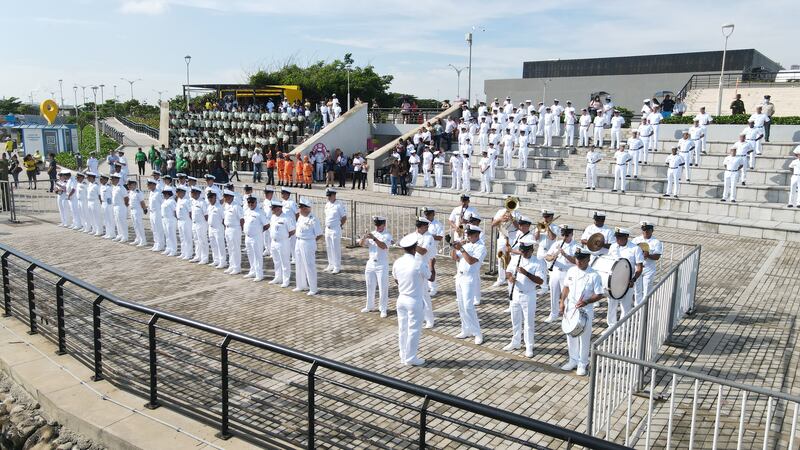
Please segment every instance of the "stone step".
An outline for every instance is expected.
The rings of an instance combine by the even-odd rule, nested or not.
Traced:
[[[595,204],[604,204],[612,206],[625,206],[692,214],[704,214],[735,218],[795,223],[800,223],[800,208],[788,208],[783,204],[737,201],[737,203],[722,202],[718,199],[685,197],[677,199],[664,197],[658,194],[635,193],[636,195],[615,193],[599,190],[594,191],[586,191],[585,200]]]
[[[492,193],[500,195],[505,195],[505,194],[518,196],[526,194],[536,187],[533,183],[521,181],[515,181],[503,180],[498,182],[492,182],[491,185]],[[470,180],[470,191],[480,191],[481,185],[480,179],[473,177]],[[448,189],[452,185],[451,181],[452,177],[449,175],[443,175],[442,184],[443,182],[443,189]],[[411,187],[422,188],[424,178],[422,176],[418,176],[417,181],[417,185]]]
[[[788,170],[792,158],[784,156],[781,157],[760,155],[756,157],[755,168],[766,171],[773,170]],[[726,155],[718,154],[700,155],[700,167],[713,168],[722,168]],[[659,165],[664,165],[668,154],[665,152],[651,152],[648,156],[648,160],[650,164]]]
[[[410,196],[444,200],[456,204],[459,202],[460,196],[464,192],[447,189],[424,188],[419,187],[410,191]],[[547,205],[550,207],[563,207],[578,200],[572,199],[564,199],[543,197],[536,193],[528,193],[519,196],[524,205],[536,205],[537,208]],[[473,205],[485,205],[501,207],[503,202],[503,197],[495,193],[488,194],[472,191],[469,194]],[[390,193],[390,185],[377,183],[374,185],[377,192]]]
[[[764,143],[762,140],[762,153],[766,156],[783,156],[792,157],[792,151],[797,145],[786,143],[782,144],[772,143]],[[724,155],[728,154],[728,150],[733,144],[733,142],[710,142],[706,141],[706,151],[710,154],[719,154]],[[677,141],[659,141],[658,149],[660,150],[669,151],[672,147],[677,146]]]
[[[773,186],[779,186],[788,187],[791,177],[791,171],[777,170],[769,171],[758,169],[747,171],[747,180],[748,184]],[[701,166],[691,168],[692,181],[696,181],[723,182],[725,171],[718,168],[709,168]],[[646,179],[648,178],[666,180],[668,168],[664,165],[648,165],[639,165],[639,178]],[[613,175],[612,169],[616,166],[612,163],[599,165],[599,175]],[[629,167],[629,171],[632,171],[632,167]]]
[[[785,203],[788,199],[788,189],[784,187],[748,184],[743,187],[740,182],[737,188],[737,200],[744,201],[775,203]],[[712,198],[722,198],[723,188],[722,182],[704,182],[692,180],[691,182],[680,182],[679,196],[687,197]],[[648,193],[663,194],[666,188],[666,179],[643,179],[627,179],[626,189],[630,194],[642,192]],[[597,189],[611,189],[614,183],[613,177],[609,175],[599,175]]]

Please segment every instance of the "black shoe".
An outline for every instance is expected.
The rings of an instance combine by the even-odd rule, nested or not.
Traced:
[[[789,204],[786,206],[789,208],[793,208],[793,205]]]
[[[670,195],[668,194],[663,194],[663,197],[670,197]]]
[[[727,202],[726,201],[724,198],[719,201],[723,202]]]
[[[676,199],[678,199],[678,196],[676,195],[673,197]]]
[[[623,194],[625,194],[625,191],[623,190],[620,192]]]
[[[687,178],[686,182],[690,182],[691,180]]]
[[[736,203],[736,200],[731,200],[731,203]]]
[[[617,192],[617,190],[616,189],[612,189],[611,192]]]
[[[627,175],[624,177],[628,178],[631,178],[631,175]]]
[[[590,189],[595,190],[597,189],[593,187]]]
[[[638,179],[638,176],[633,176],[634,179]]]
[[[743,181],[742,184],[744,187],[746,184],[746,182]]]
[[[587,186],[588,187],[583,188],[587,190],[591,189],[591,188]]]

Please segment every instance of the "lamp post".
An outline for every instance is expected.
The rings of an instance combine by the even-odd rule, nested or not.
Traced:
[[[472,58],[472,53],[473,35],[472,31],[466,34],[465,40],[468,44],[469,48],[468,76],[468,88],[467,105],[470,106],[471,96],[471,80]],[[485,31],[485,28],[481,26],[473,26],[472,29],[474,31]]]
[[[727,46],[728,39],[734,31],[734,24],[731,23],[722,25],[722,33],[725,39],[722,59],[722,63],[719,81],[718,96],[717,112],[717,116],[721,115],[721,110],[723,91],[723,80],[725,65]]]
[[[113,93],[115,103],[117,101],[118,101],[117,89],[117,85],[115,83],[113,86]]]
[[[78,104],[77,99],[77,95],[78,85],[73,86],[74,95],[75,117],[78,128],[79,145],[78,152],[82,143],[82,127],[80,126],[79,117]]]
[[[98,86],[92,86],[93,95],[94,99],[94,111],[95,133],[95,142],[96,146],[95,151],[97,155],[99,155],[100,145],[99,122],[98,118],[97,101],[97,96]]]
[[[162,91],[154,90],[158,95],[159,106],[160,106],[162,99],[162,94],[167,91],[161,90]]]
[[[31,105],[35,104],[34,103],[34,98],[33,94],[39,90],[31,90],[29,96]]]
[[[74,96],[74,105],[76,120],[77,121],[78,112],[77,93],[78,86],[76,85],[73,86]]]
[[[548,83],[553,79],[549,78],[543,82],[543,92],[542,103],[546,105],[546,91]]]
[[[457,75],[457,98],[460,98],[460,75],[463,70],[467,69],[467,67],[458,68],[452,64],[448,64],[448,66],[456,71]]]
[[[187,54],[184,58],[186,65],[186,86],[184,89],[184,94],[186,106],[186,110],[189,111],[189,88],[188,86],[190,82],[189,79],[189,67],[191,60],[191,56]]]
[[[64,103],[63,88],[63,79],[58,79],[59,83],[60,101],[60,105],[61,107]]]
[[[347,64],[345,67],[347,71],[347,106],[346,111],[349,111],[351,103],[350,82],[350,77],[351,65]]]
[[[90,86],[79,86],[82,90],[82,105],[85,105],[86,101],[86,93],[85,89]]]
[[[138,81],[139,81],[143,80],[140,78],[133,80],[131,80],[124,78],[121,77],[120,79],[129,83],[130,87],[130,92],[131,100],[133,100],[134,99],[133,88],[134,83]]]
[[[104,84],[100,84],[99,86],[100,90],[100,103],[104,103]]]

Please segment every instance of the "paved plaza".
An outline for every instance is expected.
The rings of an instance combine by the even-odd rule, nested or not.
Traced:
[[[419,354],[427,360],[426,366],[413,368],[399,364],[395,313],[381,320],[377,313],[359,313],[365,302],[363,275],[366,249],[345,248],[342,274],[319,273],[320,296],[311,297],[265,283],[257,283],[213,269],[58,227],[56,214],[48,213],[32,217],[20,216],[21,224],[0,223],[0,241],[127,300],[247,334],[555,424],[584,431],[589,378],[562,372],[558,368],[566,359],[566,342],[559,325],[542,322],[549,312],[549,299],[538,301],[535,356],[527,360],[520,351],[509,353],[502,350],[512,335],[505,290],[488,288],[494,277],[484,276],[482,298],[478,311],[485,338],[483,346],[454,338],[460,329],[453,287],[453,263],[439,258],[437,265],[440,290],[434,301],[436,328],[423,331]],[[722,236],[716,234],[656,228],[656,237],[664,241],[703,245],[695,314],[683,319],[672,343],[664,348],[660,363],[797,395],[797,294],[800,290],[800,243]],[[404,198],[368,193],[369,202],[438,207],[448,211],[455,205],[420,205],[417,198]],[[605,327],[605,306],[598,309],[594,326],[595,338]],[[582,228],[587,220],[563,217],[558,221]],[[647,400],[638,398],[633,401],[640,414],[647,409]],[[523,205],[523,212],[533,216],[536,209],[547,205]],[[317,252],[318,269],[325,266],[324,248]],[[394,307],[396,288],[390,282],[390,309]],[[339,199],[356,198],[356,194],[344,190]],[[272,276],[272,260],[266,262],[267,276]],[[484,217],[495,211],[478,208]]]

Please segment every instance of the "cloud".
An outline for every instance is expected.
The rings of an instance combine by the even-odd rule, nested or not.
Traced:
[[[120,7],[120,11],[124,14],[160,15],[167,11],[169,2],[168,0],[124,0]]]

